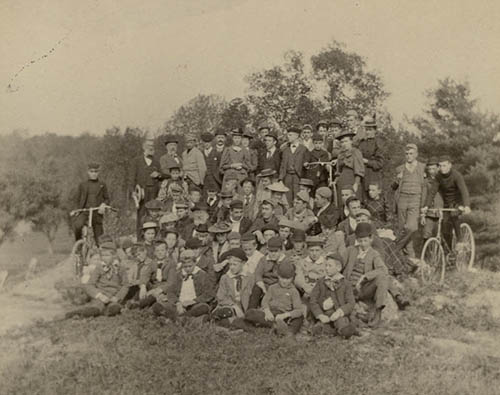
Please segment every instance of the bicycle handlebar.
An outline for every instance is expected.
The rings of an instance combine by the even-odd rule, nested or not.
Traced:
[[[324,161],[308,162],[306,166],[315,165],[323,165],[321,166],[330,165],[335,165],[337,160],[335,159],[331,161]]]
[[[85,212],[89,212],[96,211],[102,208],[116,212],[119,210],[108,205],[103,205],[105,206],[101,206],[89,208],[79,209],[73,210],[70,212],[70,216],[73,216],[80,213]]]

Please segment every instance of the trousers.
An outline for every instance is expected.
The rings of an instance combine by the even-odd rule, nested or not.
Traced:
[[[369,280],[362,283],[359,291],[357,295],[357,299],[363,301],[374,301],[376,308],[381,309],[385,307],[386,303],[386,299],[389,286],[389,279],[388,275],[381,274],[376,276],[373,280]]]
[[[413,232],[418,230],[419,217],[420,213],[420,207],[421,195],[417,194],[411,195],[402,193],[399,197],[397,204],[398,218],[399,225],[404,228],[410,232]],[[414,246],[412,241],[410,240],[406,247],[408,253],[411,257],[415,256]]]
[[[273,322],[265,320],[265,314],[263,310],[259,309],[249,309],[245,316],[245,320],[257,326],[269,328],[273,328]],[[303,323],[304,318],[305,317],[301,316],[296,318],[290,318],[287,323],[289,331],[293,334],[297,334],[300,330]],[[274,316],[285,312],[274,309],[270,309]]]

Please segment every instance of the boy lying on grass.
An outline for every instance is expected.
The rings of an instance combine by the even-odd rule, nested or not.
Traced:
[[[101,261],[90,274],[88,281],[84,286],[85,292],[93,299],[87,305],[66,313],[66,319],[79,315],[85,317],[93,317],[103,315],[113,316],[119,314],[122,309],[122,304],[128,293],[129,287],[126,270],[120,265],[116,255],[115,245],[111,242],[101,243],[101,252],[100,250]]]
[[[278,282],[270,286],[267,290],[262,301],[262,309],[249,309],[246,314],[246,320],[252,323],[256,326],[265,327],[273,327],[275,331],[278,335],[294,335],[299,332],[304,319],[303,314],[304,308],[298,291],[295,287],[293,283],[295,275],[295,266],[289,262],[285,261],[280,263],[277,270]]]

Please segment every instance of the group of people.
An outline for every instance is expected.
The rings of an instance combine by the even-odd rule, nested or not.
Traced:
[[[414,242],[416,233],[427,239],[436,232],[436,208],[463,206],[463,212],[470,212],[469,196],[462,175],[452,167],[450,157],[430,158],[425,165],[418,161],[418,148],[414,143],[405,146],[406,162],[396,169],[396,178],[393,183],[395,212],[390,206],[381,182],[385,164],[375,120],[369,117],[362,124],[356,112],[350,111],[346,126],[337,120],[318,122],[315,132],[310,125],[288,128],[285,142],[266,124],[261,124],[256,134],[234,129],[229,136],[223,131],[201,134],[201,145],[195,136],[187,136],[184,151],[179,156],[176,137],[166,136],[166,154],[158,159],[154,157],[154,141],[145,140],[142,155],[131,162],[128,184],[137,204],[137,236],[114,239],[103,233],[102,215],[109,198],[106,185],[98,179],[99,164],[89,164],[88,179],[79,186],[75,208],[102,207],[92,222],[98,248],[90,252],[81,284],[91,300],[88,304],[70,312],[68,316],[116,315],[124,308],[151,309],[153,314],[175,322],[190,319],[213,322],[229,331],[252,330],[259,327],[272,328],[280,335],[292,335],[305,331],[311,334],[334,334],[347,338],[359,333],[360,326],[378,327],[388,298],[392,298],[402,311],[409,305],[398,280],[418,270]],[[458,217],[450,213],[442,224],[445,241],[459,226]],[[74,217],[75,237],[80,237],[86,214],[80,213]]]

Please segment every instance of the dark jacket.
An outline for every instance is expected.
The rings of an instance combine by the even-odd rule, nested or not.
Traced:
[[[304,169],[303,165],[306,159],[309,152],[303,145],[299,144],[293,154],[289,145],[283,150],[279,176],[280,179],[284,179],[284,178],[291,170],[300,178],[302,178],[304,173]]]
[[[151,173],[155,171],[161,173],[161,168],[159,163],[156,158],[153,158],[151,165],[147,165],[143,154],[137,157],[131,160],[128,176],[128,187],[130,192],[133,191],[136,185],[140,185],[145,191],[145,195],[144,202],[148,202],[150,200],[155,199],[158,194],[159,186],[159,180],[151,177]]]
[[[194,301],[197,303],[209,303],[215,298],[213,286],[206,272],[200,269],[193,271],[193,281],[196,294],[197,295]],[[182,270],[178,270],[172,278],[167,291],[167,298],[170,303],[177,303],[181,291],[183,280]]]
[[[281,152],[277,146],[273,154],[270,158],[267,158],[267,150],[265,149],[259,151],[258,160],[258,164],[257,171],[258,173],[265,169],[271,169],[276,171],[276,175],[278,175],[280,170],[281,160]]]
[[[325,279],[321,278],[316,283],[310,295],[310,309],[314,317],[318,318],[319,315],[324,314],[330,316],[339,308],[343,311],[345,316],[350,315],[353,311],[355,305],[355,301],[352,288],[350,282],[344,279],[340,280],[339,286],[333,291],[325,284]],[[323,310],[323,303],[329,298],[333,299],[334,304],[333,308],[328,310]]]
[[[332,201],[327,208],[318,215],[319,209],[314,210],[315,215],[318,217],[318,221],[324,228],[329,229],[334,229],[338,224],[340,220],[340,214],[339,210],[335,207]]]
[[[89,192],[89,185],[90,179],[79,184],[75,195],[74,202],[74,209],[81,209],[86,208]],[[109,205],[110,201],[108,192],[107,187],[105,183],[99,180],[97,180],[99,187],[99,191],[96,197],[96,201],[97,205],[104,203]],[[102,215],[96,212],[93,213],[93,218],[96,223],[102,223]]]

